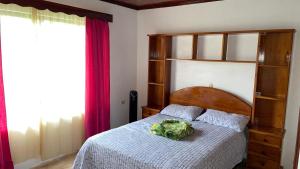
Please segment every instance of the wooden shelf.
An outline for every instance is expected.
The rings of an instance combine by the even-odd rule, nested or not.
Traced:
[[[172,58],[168,58],[165,60],[172,61],[196,61],[200,62],[198,61],[203,62],[225,62],[240,63],[256,63],[256,61],[240,61],[224,60],[216,60],[200,59],[188,59]]]
[[[150,62],[163,62],[165,60],[161,59],[149,59]]]
[[[227,60],[224,62],[228,62],[239,63],[256,63],[256,61],[237,61],[231,60]]]
[[[162,83],[158,83],[150,82],[147,84],[151,85],[164,86],[164,84]]]
[[[260,96],[258,95],[254,97],[257,99],[263,99],[267,100],[280,101],[285,99],[285,97],[279,97],[265,96]]]
[[[261,68],[288,68],[288,65],[271,65],[259,64],[258,66]]]
[[[149,65],[148,70],[149,68],[148,77],[148,81],[153,83],[162,84],[164,81],[164,62],[149,62]]]
[[[278,68],[259,68],[258,70],[256,91],[261,92],[261,95],[264,96],[276,98],[274,100],[277,98],[283,98],[279,96],[285,96],[287,95],[288,85],[289,74],[289,70],[288,68],[284,69]],[[284,112],[285,108],[281,109],[277,111]]]

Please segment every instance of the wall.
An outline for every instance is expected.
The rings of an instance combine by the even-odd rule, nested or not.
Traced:
[[[128,123],[129,99],[129,91],[136,88],[136,67],[137,63],[136,59],[137,35],[137,11],[127,8],[115,5],[97,0],[47,0],[54,2],[82,8],[101,12],[111,14],[113,15],[113,21],[110,25],[110,36],[111,58],[111,123],[111,127],[114,128]],[[124,105],[121,101],[125,101]]]
[[[297,168],[300,169],[300,162],[299,164],[300,160],[300,155],[298,159],[298,164]]]
[[[224,1],[206,3],[167,8],[155,9],[139,11],[138,14],[137,71],[137,87],[140,95],[139,106],[146,105],[147,85],[147,71],[148,41],[147,34],[170,32],[184,32],[207,31],[221,31],[232,30],[255,29],[284,28],[295,28],[300,32],[300,9],[300,0],[226,0]],[[295,66],[300,64],[300,34],[296,34],[291,76],[286,121],[286,132],[283,149],[282,163],[286,169],[292,169],[296,137],[296,130],[300,96],[300,67]],[[252,68],[248,65],[247,67],[241,66],[239,67],[231,64],[226,66],[222,65],[222,72],[219,72],[220,77],[213,81],[215,87],[222,87],[240,95],[246,100],[250,99],[249,95],[254,88],[250,86],[252,74],[251,76]],[[176,86],[180,85],[184,86],[190,84],[194,84],[207,85],[212,82],[211,77],[214,77],[209,72],[215,69],[213,63],[206,63],[206,68],[201,70],[208,70],[205,76],[198,75],[199,82],[193,81],[189,78],[188,82],[177,81]],[[179,67],[183,67],[185,63],[175,63],[180,65],[176,68],[179,73]],[[193,65],[186,66],[190,69],[195,69]],[[177,73],[175,76],[183,77]],[[231,76],[234,71],[236,76]],[[229,82],[229,79],[234,82]],[[237,88],[232,88],[241,85]]]
[[[137,62],[136,58],[137,54],[136,47],[137,49],[137,11],[123,7],[111,4],[97,0],[47,0],[54,2],[87,9],[111,14],[113,15],[113,22],[109,24],[110,28],[110,35],[111,69],[110,68],[111,79],[111,128],[115,128],[128,123],[129,99],[129,91],[136,88],[136,76]],[[42,162],[38,159],[33,159],[17,165],[16,164],[15,169],[22,169],[31,168],[31,166],[34,166]]]
[[[111,126],[116,127],[124,124],[128,122],[128,94],[129,90],[138,88],[139,94],[139,106],[146,104],[147,84],[147,66],[148,40],[146,35],[151,33],[209,31],[219,31],[249,29],[288,28],[296,28],[299,32],[300,28],[300,12],[298,9],[300,5],[300,0],[229,0],[200,4],[189,5],[177,7],[146,10],[138,12],[127,8],[121,7],[96,0],[48,0],[55,2],[112,14],[114,15],[114,22],[110,24],[111,52]],[[286,169],[291,169],[294,152],[296,133],[300,95],[300,78],[300,67],[296,67],[300,62],[300,34],[296,34],[291,77],[290,90],[286,121],[286,135],[284,143],[282,163]],[[222,72],[224,79],[213,81],[215,87],[223,86],[227,81],[225,78],[232,74],[231,66],[227,66],[227,68]],[[244,89],[231,90],[248,100],[251,100],[249,94],[252,89],[250,85]],[[238,69],[251,78],[251,65],[246,68],[234,66],[234,69]],[[235,84],[231,82],[225,89],[231,89],[242,81],[245,83],[250,84],[251,80],[246,81],[236,78]],[[202,85],[208,85],[213,80],[206,80],[201,82]],[[208,63],[207,70],[212,69],[213,65]],[[122,100],[125,100],[125,104],[121,104]],[[177,83],[177,87],[183,83]]]
[[[171,91],[175,91],[186,87],[195,86],[210,86],[224,90],[235,94],[249,103],[252,104],[253,100],[253,96],[255,73],[255,64],[244,64],[234,63],[202,62],[178,61],[172,63],[171,86]]]

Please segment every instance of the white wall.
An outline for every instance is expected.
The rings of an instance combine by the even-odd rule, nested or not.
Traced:
[[[127,8],[100,1],[101,0],[46,0],[58,3],[72,6],[101,12],[111,14],[113,15],[113,22],[109,24],[110,30],[110,43],[111,61],[110,59],[111,66],[110,70],[111,78],[111,128],[115,128],[128,123],[129,99],[129,91],[136,88],[137,66],[137,62],[136,58],[137,54],[136,47],[137,49],[137,11]],[[41,161],[37,159],[32,159],[20,164],[15,166],[16,169],[23,169],[30,168],[40,163]],[[124,100],[124,104],[122,103]]]
[[[139,94],[139,106],[146,104],[147,84],[147,75],[148,39],[146,35],[151,33],[178,32],[213,31],[252,29],[287,28],[296,28],[298,32],[300,29],[300,0],[231,0],[166,8],[137,11],[103,2],[98,0],[48,0],[55,2],[107,13],[113,14],[114,20],[110,25],[111,51],[111,126],[116,127],[124,124],[128,122],[128,94],[129,90],[138,88]],[[292,68],[289,98],[286,121],[286,135],[284,143],[282,163],[286,169],[291,169],[294,155],[294,148],[296,137],[297,118],[300,101],[300,78],[300,67],[295,66],[300,64],[300,34],[296,34]],[[215,87],[222,87],[236,93],[247,100],[251,100],[249,94],[251,90],[251,73],[253,70],[250,65],[243,67],[232,64],[234,70],[239,69],[241,73],[250,78],[244,79],[235,78],[235,83],[224,84],[229,82],[223,79],[215,79],[213,83]],[[232,68],[224,68],[223,77],[227,77],[231,74]],[[234,85],[240,84],[242,86],[241,80],[249,86],[241,87],[237,89],[232,89]],[[205,80],[198,84],[207,85],[213,80]],[[207,63],[207,70],[212,69],[215,65]],[[210,79],[199,76],[198,79]],[[184,83],[176,83],[177,87]],[[125,104],[121,104],[121,100],[125,100]],[[189,81],[185,85],[195,82]]]
[[[54,2],[87,9],[101,12],[111,14],[113,15],[113,22],[109,24],[110,29],[111,67],[110,72],[111,70],[111,127],[114,128],[128,123],[129,99],[129,91],[136,88],[136,70],[137,62],[136,58],[137,54],[136,52],[137,42],[137,11],[127,8],[115,5],[97,0],[47,0]],[[124,100],[125,104],[120,103]]]
[[[300,155],[298,159],[298,164],[297,168],[300,169],[300,162],[299,164],[300,160]]]
[[[227,64],[229,63],[206,62],[175,61],[172,63],[171,86],[171,91],[175,91],[186,87],[197,86],[213,86],[211,87],[222,89],[235,94],[240,97],[244,99],[248,103],[252,104],[253,100],[253,96],[255,73],[255,64],[243,64],[235,63]]]
[[[146,105],[147,85],[147,69],[148,47],[148,39],[147,34],[158,33],[183,32],[210,31],[221,31],[232,30],[255,29],[288,28],[295,28],[300,32],[300,0],[225,0],[222,1],[166,8],[138,11],[138,18],[137,69],[137,86],[140,96],[139,105]],[[192,81],[189,77],[187,81],[178,80],[175,85],[184,86],[190,84],[209,85],[212,81],[215,87],[221,87],[237,94],[247,100],[250,100],[253,89],[251,86],[253,69],[251,65],[239,66],[232,64],[228,64],[228,66],[221,65],[214,65],[217,63],[208,63],[207,61],[205,68],[198,71],[209,71],[204,74],[198,76],[196,81]],[[291,72],[291,77],[286,120],[286,132],[283,149],[282,163],[286,169],[292,169],[296,137],[297,118],[300,101],[300,67],[296,65],[300,65],[300,34],[296,33],[295,44],[293,60]],[[188,71],[195,70],[195,66],[191,65],[187,66],[188,63],[176,63],[178,73],[180,67],[189,67]],[[212,75],[210,71],[214,70],[217,66],[222,68],[222,72],[216,72],[216,69]],[[213,81],[211,78],[217,74],[221,75],[218,79],[214,77]],[[172,75],[181,77],[184,75]],[[233,72],[235,76],[231,76]]]

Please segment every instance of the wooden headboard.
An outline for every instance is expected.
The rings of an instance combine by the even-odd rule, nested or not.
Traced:
[[[228,92],[219,89],[204,87],[189,87],[187,88],[181,89],[172,93],[170,96],[170,104],[175,104],[188,105],[201,107],[207,109],[212,109],[219,110],[232,113],[247,115],[247,116],[251,117],[252,106],[247,103],[236,96]]]

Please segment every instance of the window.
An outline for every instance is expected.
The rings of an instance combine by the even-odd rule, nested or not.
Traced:
[[[76,17],[77,21],[72,24],[72,17],[60,13],[56,14],[49,11],[34,11],[38,14],[33,17],[30,13],[21,17],[1,15],[1,38],[3,70],[8,128],[12,154],[14,162],[19,163],[34,158],[48,159],[59,155],[74,152],[80,148],[83,139],[82,118],[85,107],[85,28],[84,24],[78,24],[78,20],[84,22],[84,18]]]

